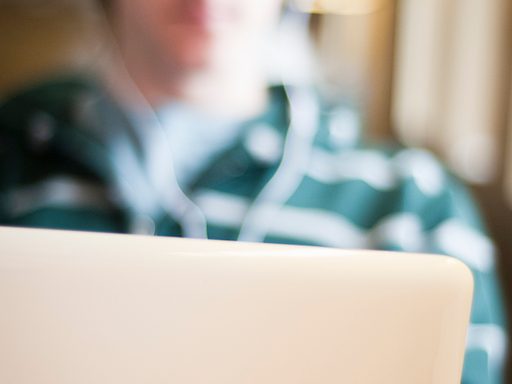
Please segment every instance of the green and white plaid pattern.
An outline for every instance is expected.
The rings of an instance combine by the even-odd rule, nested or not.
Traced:
[[[7,225],[115,232],[143,233],[170,236],[207,236],[212,239],[243,240],[301,244],[346,248],[363,248],[448,254],[461,260],[472,269],[475,277],[475,296],[467,347],[463,383],[470,384],[500,383],[506,348],[506,338],[500,293],[497,287],[494,268],[495,258],[493,244],[485,235],[476,209],[466,189],[440,165],[432,155],[421,149],[396,148],[389,150],[366,147],[360,142],[357,115],[348,108],[321,109],[322,103],[310,93],[276,87],[272,89],[272,102],[268,111],[259,118],[245,122],[240,139],[220,156],[184,191],[170,181],[169,187],[157,188],[147,174],[144,153],[132,132],[131,122],[103,90],[92,81],[72,77],[46,83],[19,94],[0,105],[0,224]]]

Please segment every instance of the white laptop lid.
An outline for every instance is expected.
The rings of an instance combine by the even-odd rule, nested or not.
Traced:
[[[468,269],[456,260],[440,256],[334,250],[314,248],[55,231],[0,228],[0,382],[12,384],[170,384],[305,384],[376,383],[383,384],[460,383],[464,347],[472,293],[472,277]]]

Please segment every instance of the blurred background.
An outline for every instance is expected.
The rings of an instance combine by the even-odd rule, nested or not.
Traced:
[[[329,97],[356,105],[361,112],[366,134],[370,140],[396,139],[408,145],[425,147],[435,152],[460,177],[470,185],[480,205],[490,231],[499,249],[499,271],[510,309],[512,301],[512,169],[512,1],[506,0],[361,0],[358,7],[348,10],[339,5],[349,1],[321,1],[309,23],[313,34],[312,51],[317,58],[315,79]],[[102,44],[98,26],[100,17],[86,0],[0,0],[0,100],[16,89],[53,74],[68,70],[88,68],[101,58]],[[293,50],[302,42],[286,35],[281,40]],[[294,3],[297,8],[311,7],[308,0]]]

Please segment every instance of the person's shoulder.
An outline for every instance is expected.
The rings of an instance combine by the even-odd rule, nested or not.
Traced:
[[[80,106],[84,104],[83,101],[93,97],[97,92],[97,87],[92,76],[85,74],[69,73],[43,80],[24,87],[12,93],[0,103],[0,149],[0,154],[2,162],[9,153],[30,153],[39,150],[43,143],[46,148],[50,138],[55,136],[56,131],[73,129],[77,124],[80,113]]]
[[[393,197],[397,202],[397,206],[405,202],[413,204],[407,208],[417,210],[433,199],[439,199],[446,195],[455,178],[437,156],[427,149],[416,147],[408,147],[395,142],[381,142],[367,143],[361,140],[359,131],[354,117],[350,110],[346,110],[335,117],[331,117],[328,123],[329,127],[324,130],[324,136],[313,149],[311,163],[309,172],[314,174],[316,178],[331,186],[338,185],[341,190],[345,190],[348,183],[359,185],[370,193],[386,194],[389,199]]]
[[[67,132],[75,127],[78,120],[80,99],[93,92],[93,86],[86,76],[70,74],[42,81],[19,90],[12,94],[0,104],[0,190],[16,184],[28,174],[32,175],[35,170],[43,169],[54,154],[54,148],[63,137],[61,133]]]
[[[320,112],[318,127],[312,150],[312,166],[318,169],[324,169],[325,173],[332,176],[329,180],[331,186],[333,181],[338,181],[342,184],[348,181],[363,184],[379,192],[407,190],[407,193],[426,198],[435,197],[443,193],[453,176],[439,158],[431,151],[425,148],[407,146],[395,139],[383,140],[369,140],[362,111],[357,106],[348,100],[334,103],[317,90],[316,94]]]
[[[49,102],[62,101],[64,97],[72,93],[90,90],[93,86],[93,81],[91,76],[87,74],[69,72],[63,74],[55,75],[29,83],[7,94],[2,103],[2,105],[22,100],[26,101],[30,100],[42,102],[47,101]]]
[[[20,128],[24,122],[41,113],[61,119],[67,119],[70,115],[77,98],[89,93],[94,92],[95,88],[94,82],[88,75],[70,73],[43,80],[31,85],[26,86],[11,93],[0,102],[0,129],[5,130],[11,128]]]
[[[425,148],[417,147],[409,147],[394,143],[378,147],[374,149],[379,151],[388,159],[389,165],[399,185],[405,184],[416,189],[421,194],[427,197],[432,197],[439,196],[447,187],[450,181],[454,177],[442,161],[431,151]]]

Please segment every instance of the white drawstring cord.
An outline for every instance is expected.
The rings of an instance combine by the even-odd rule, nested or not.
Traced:
[[[263,242],[272,224],[272,219],[279,209],[296,190],[302,180],[308,165],[309,157],[317,127],[319,113],[318,104],[311,93],[304,89],[295,88],[291,89],[284,82],[285,69],[281,67],[279,73],[288,101],[290,116],[290,122],[286,136],[282,159],[275,173],[253,202],[243,222],[239,233],[238,240],[243,241]],[[310,18],[310,14],[302,14],[302,21],[306,27]]]
[[[291,118],[284,146],[283,157],[275,173],[256,198],[251,206],[241,227],[238,240],[259,242],[263,241],[272,223],[272,218],[277,212],[279,208],[294,192],[303,178],[307,167],[310,153],[316,130],[318,111],[317,103],[313,100],[313,96],[308,92],[297,90],[290,90],[285,87],[290,107]]]

